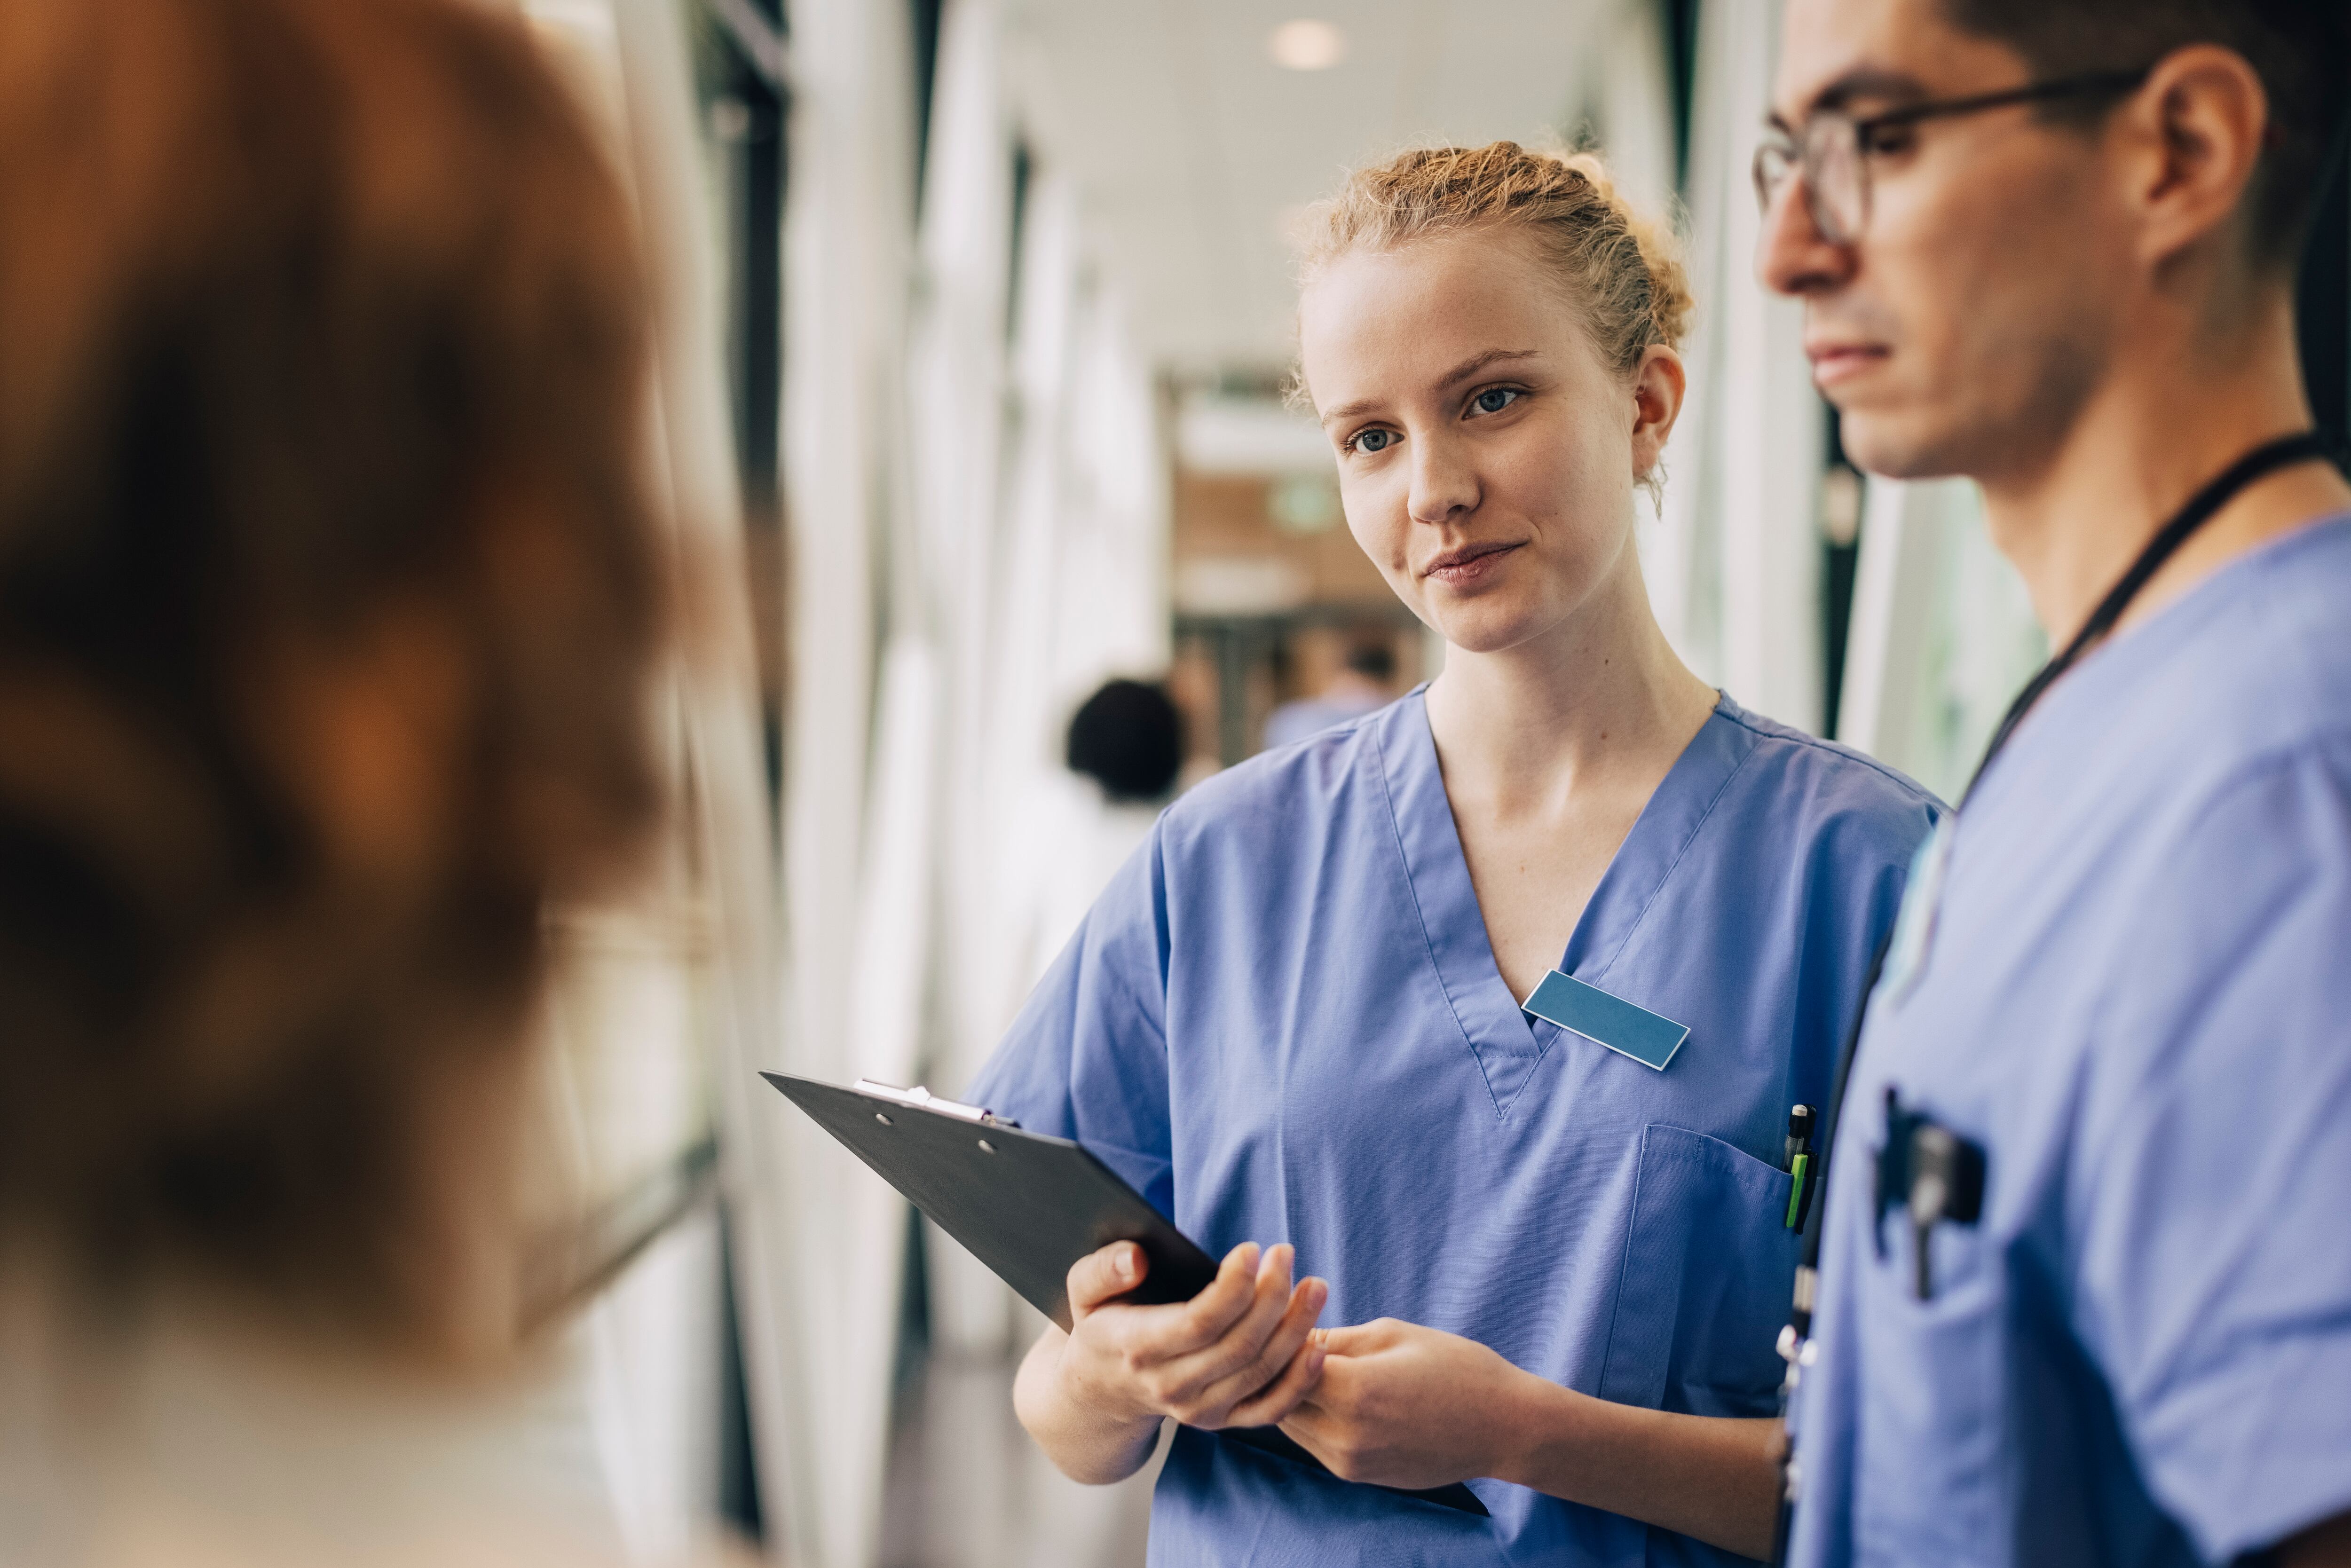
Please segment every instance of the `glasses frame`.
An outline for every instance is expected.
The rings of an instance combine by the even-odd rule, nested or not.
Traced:
[[[1869,162],[1884,131],[1909,128],[1928,120],[1963,116],[2006,107],[2104,94],[2120,96],[2138,89],[2153,71],[2152,66],[2128,70],[2110,70],[2043,80],[1987,93],[1908,104],[1865,117],[1854,117],[1838,109],[1818,110],[1797,132],[1776,127],[1756,149],[1750,172],[1761,212],[1768,214],[1790,178],[1801,175],[1809,215],[1819,233],[1834,245],[1853,245],[1867,226],[1873,205],[1873,184]],[[1850,233],[1823,200],[1818,172],[1822,141],[1813,132],[1817,124],[1842,120],[1852,129],[1859,214]],[[1784,167],[1775,179],[1771,165],[1776,162]]]

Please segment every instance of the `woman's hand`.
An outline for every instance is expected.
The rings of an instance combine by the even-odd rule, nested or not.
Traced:
[[[1186,1303],[1136,1305],[1117,1300],[1142,1281],[1148,1266],[1141,1248],[1120,1242],[1079,1260],[1068,1277],[1072,1330],[1048,1329],[1024,1363],[1014,1393],[1019,1418],[1060,1469],[1082,1482],[1121,1479],[1146,1459],[1163,1416],[1207,1429],[1277,1424],[1313,1383],[1323,1359],[1308,1337],[1329,1293],[1326,1283],[1312,1278],[1291,1286],[1292,1249],[1285,1244],[1265,1251],[1247,1243],[1228,1254],[1214,1281]]]
[[[1280,1426],[1341,1478],[1416,1490],[1502,1473],[1510,1468],[1507,1448],[1516,1426],[1509,1412],[1531,1377],[1486,1345],[1437,1330],[1388,1318],[1360,1325],[1319,1331],[1312,1336],[1325,1353],[1319,1381]]]
[[[1516,1366],[1482,1344],[1426,1327],[1383,1320],[1315,1334],[1326,1353],[1319,1382],[1282,1423],[1282,1428],[1343,1478],[1418,1490],[1488,1476],[1676,1531],[1750,1557],[1769,1554],[1779,1493],[1780,1423],[1771,1418],[1704,1417],[1613,1403],[1560,1386]]]

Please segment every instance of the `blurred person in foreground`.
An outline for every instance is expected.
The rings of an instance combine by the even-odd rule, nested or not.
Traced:
[[[2335,0],[1792,0],[1758,178],[1764,281],[1804,303],[1806,345],[1855,461],[1879,475],[1979,480],[1991,539],[2021,572],[2058,657],[2005,723],[1992,757],[1914,876],[1835,1127],[1813,1338],[1792,1421],[1800,1493],[1792,1557],[1802,1563],[2351,1563],[2351,491],[2314,433],[2296,353],[2295,266],[2351,99],[2351,10]]]
[[[1367,642],[1352,644],[1337,674],[1316,695],[1280,705],[1269,716],[1265,730],[1265,748],[1288,745],[1378,709],[1392,700],[1396,664],[1393,649],[1384,643]]]
[[[0,6],[0,1561],[27,1564],[564,1562],[563,1526],[517,1500],[495,1396],[522,1366],[517,1155],[546,900],[606,885],[655,819],[658,793],[643,717],[664,592],[637,467],[646,363],[643,292],[621,197],[580,118],[517,26],[445,0],[78,0]]]

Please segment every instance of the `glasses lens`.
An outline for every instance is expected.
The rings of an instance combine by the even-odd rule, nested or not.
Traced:
[[[1859,236],[1867,218],[1868,196],[1866,170],[1853,121],[1841,114],[1825,111],[1816,116],[1806,128],[1805,162],[1813,218],[1825,238],[1834,244],[1850,244]]]
[[[1784,187],[1798,161],[1797,151],[1782,137],[1774,134],[1759,143],[1752,161],[1751,173],[1759,206],[1767,214]]]

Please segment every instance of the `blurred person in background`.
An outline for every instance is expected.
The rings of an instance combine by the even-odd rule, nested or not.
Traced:
[[[1936,802],[1877,763],[1748,712],[1684,667],[1653,619],[1635,546],[1635,487],[1652,480],[1685,392],[1677,343],[1692,304],[1668,239],[1635,218],[1593,158],[1558,159],[1508,143],[1415,152],[1357,173],[1321,212],[1301,303],[1301,379],[1332,447],[1348,527],[1401,600],[1447,643],[1441,675],[1389,706],[1231,768],[1178,799],[1107,889],[967,1098],[1092,1149],[1225,1262],[1214,1284],[1181,1306],[1122,1304],[1144,1265],[1134,1246],[1106,1248],[1071,1270],[1072,1331],[1047,1330],[1020,1370],[1015,1403],[1025,1426],[1067,1474],[1099,1483],[1134,1473],[1176,1418],[1151,1522],[1155,1564],[1719,1562],[1768,1550],[1775,1508],[1779,1332],[1797,1259],[1794,1179],[1785,1167],[1791,1103],[1825,1099],[1836,1051]],[[1279,1424],[1336,1474],[1217,1437],[1213,1428]],[[1339,1479],[1424,1489],[1468,1479],[1488,1516]]]
[[[0,1560],[13,1565],[564,1562],[571,1497],[529,1496],[505,1395],[525,1363],[517,1155],[548,899],[593,893],[621,871],[657,813],[644,716],[664,593],[638,468],[648,358],[642,286],[621,194],[580,118],[516,24],[444,0],[80,0],[0,6]]]
[[[1393,700],[1392,687],[1397,669],[1393,648],[1382,643],[1360,642],[1350,645],[1340,672],[1314,696],[1292,700],[1275,708],[1266,722],[1264,743],[1267,748],[1288,745],[1379,708]]]
[[[1182,718],[1164,685],[1123,678],[1108,681],[1082,703],[1071,718],[1065,744],[1065,761],[1071,772],[1092,780],[1106,805],[1152,810],[1165,803],[1174,789],[1184,754],[1185,739]]]
[[[1159,812],[1176,791],[1186,750],[1186,726],[1165,685],[1122,678],[1107,681],[1080,706],[1068,726],[1064,754],[1070,788],[1055,792],[1035,851],[1049,865],[1024,986],[1034,981],[1066,945],[1103,888],[1148,833]]]
[[[1792,0],[1757,175],[1764,281],[1804,304],[1806,346],[1855,462],[1876,474],[1980,481],[1990,538],[2018,570],[2058,656],[2027,689],[1917,876],[1869,1011],[1834,1139],[1813,1337],[1792,1419],[1801,1493],[1792,1557],[1802,1563],[2351,1563],[2351,490],[2316,431],[2298,359],[2294,280],[2327,168],[2341,160],[2351,99],[2351,9],[2340,0]]]

